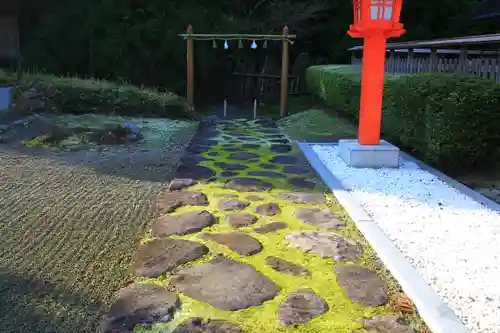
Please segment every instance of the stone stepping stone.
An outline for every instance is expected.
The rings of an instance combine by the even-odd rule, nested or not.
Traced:
[[[225,177],[233,177],[239,174],[233,171],[222,171],[220,174],[220,176]]]
[[[281,144],[288,144],[289,142],[289,140],[285,139],[272,139],[270,140],[272,143]]]
[[[195,299],[209,304],[220,310],[238,310],[261,305],[266,301],[270,300],[279,294],[280,288],[273,282],[265,276],[256,270],[253,266],[229,259],[222,256],[218,256],[212,260],[194,267],[182,270],[175,276],[170,281],[179,291],[188,296]]]
[[[257,149],[261,146],[257,144],[243,144],[241,147],[245,149]]]
[[[188,164],[183,164],[178,167],[178,168],[176,172],[176,177],[181,178],[190,178],[195,180],[199,180],[209,178],[214,176],[215,172],[211,169],[207,167],[198,165]]]
[[[162,322],[168,322],[172,319],[174,312],[180,307],[180,301],[176,293],[168,291],[159,285],[147,283],[134,283],[119,290],[117,299],[112,305],[102,324],[102,333],[133,332],[136,325],[143,324],[150,324]]]
[[[279,199],[299,204],[309,204],[307,205],[325,204],[326,202],[324,194],[320,193],[297,192],[289,192],[285,193],[280,193],[278,196]]]
[[[288,174],[306,174],[311,172],[313,170],[310,168],[300,167],[287,165],[285,167],[284,165],[283,171]]]
[[[247,235],[243,233],[235,232],[230,233],[220,234],[203,234],[201,238],[211,240],[227,247],[239,254],[245,256],[250,256],[260,252],[263,248],[262,244],[258,240],[251,236]]]
[[[249,171],[247,174],[250,176],[260,177],[277,178],[286,178],[286,176],[284,174],[276,172],[268,171]]]
[[[278,167],[277,165],[273,164],[261,164],[258,166],[264,169],[277,169]]]
[[[192,179],[188,179],[190,178],[185,179],[179,178],[175,178],[170,182],[168,186],[168,190],[173,191],[177,191],[194,185],[197,183]]]
[[[288,180],[291,185],[296,189],[300,189],[311,190],[315,188],[316,184],[313,182],[300,177],[293,177],[295,178],[291,178]]]
[[[339,229],[345,227],[345,222],[336,216],[330,209],[326,208],[298,208],[295,213],[296,217],[301,220],[305,223],[319,227],[329,229]]]
[[[246,197],[247,200],[254,201],[260,201],[265,200],[261,197],[256,195],[250,195]]]
[[[264,234],[268,233],[287,228],[288,226],[288,224],[283,222],[271,222],[261,227],[254,229],[255,232],[260,234]]]
[[[239,326],[233,324],[226,321],[218,320],[209,320],[205,321],[200,318],[191,318],[184,322],[173,331],[173,333],[244,333]]]
[[[344,290],[351,301],[361,304],[365,306],[374,307],[383,305],[388,302],[388,290],[387,286],[377,274],[366,268],[358,265],[347,265],[343,266],[337,266],[334,270],[339,284]]]
[[[154,237],[158,237],[176,235],[185,235],[194,233],[200,231],[204,228],[212,225],[216,222],[216,218],[209,212],[205,210],[201,211],[192,211],[177,215],[164,215],[158,218],[152,225],[152,233]]]
[[[292,146],[288,144],[272,144],[270,148],[271,150],[272,151],[278,153],[287,153],[291,151],[292,150]]]
[[[209,250],[205,245],[187,240],[166,238],[164,239],[156,239],[140,246],[135,258],[133,266],[134,273],[136,277],[145,277],[154,278],[169,272],[183,264],[200,258],[207,254]]]
[[[176,209],[183,206],[204,206],[208,205],[208,201],[207,197],[203,193],[195,191],[169,191],[168,189],[161,192],[158,196],[156,200],[156,207],[163,213],[168,213],[172,212]]]
[[[305,252],[321,255],[321,257],[330,257],[337,262],[354,261],[359,259],[362,254],[362,248],[357,242],[352,239],[331,233],[312,231],[304,231],[299,233],[291,234],[285,237],[285,240],[289,241],[295,247]]]
[[[292,156],[283,155],[279,155],[274,157],[270,160],[270,163],[283,164],[295,165],[298,161],[298,159],[296,157]]]
[[[387,315],[383,316],[377,316],[370,319],[364,318],[360,320],[361,323],[366,330],[370,333],[413,333],[414,331],[412,328],[404,323],[404,318],[396,315]]]
[[[263,129],[259,130],[260,133],[267,134],[278,135],[282,136],[281,131],[278,129]]]
[[[222,200],[218,203],[218,207],[219,209],[224,211],[237,210],[242,210],[249,206],[251,204],[249,203],[238,200],[232,199],[228,199],[230,200]]]
[[[220,156],[218,152],[208,152],[207,155],[213,157],[215,157]]]
[[[230,164],[221,162],[217,162],[213,165],[224,170],[233,171],[238,171],[245,170],[249,167],[248,166],[239,164]]]
[[[280,258],[272,256],[266,258],[266,263],[272,268],[277,271],[282,273],[286,273],[298,276],[302,276],[309,275],[309,272],[307,268],[300,266],[294,264],[290,262]]]
[[[280,305],[278,311],[278,322],[283,326],[290,326],[296,324],[306,323],[316,317],[326,313],[329,309],[329,307],[325,300],[319,296],[311,289],[300,289],[291,293]]]
[[[229,159],[236,160],[240,160],[245,161],[243,160],[248,160],[256,158],[259,158],[259,155],[255,153],[243,152],[239,152],[241,153],[236,153],[229,156]]]
[[[258,218],[255,216],[251,214],[247,213],[230,213],[232,214],[227,214],[225,217],[226,221],[232,226],[236,228],[245,227],[253,224],[257,222]]]
[[[229,148],[224,148],[223,147],[224,151],[229,152],[237,152],[242,153],[242,149],[237,147],[227,147]]]
[[[273,188],[272,184],[259,179],[253,178],[234,178],[224,185],[225,188],[245,192],[250,192],[269,191]]]
[[[279,205],[275,203],[268,203],[257,206],[255,209],[256,212],[261,215],[272,216],[274,216],[281,213],[281,210]]]

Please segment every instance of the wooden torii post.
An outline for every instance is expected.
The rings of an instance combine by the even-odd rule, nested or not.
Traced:
[[[284,27],[281,35],[249,34],[194,34],[192,25],[190,23],[185,34],[179,34],[179,36],[185,39],[187,43],[186,57],[187,65],[187,92],[186,96],[188,104],[194,109],[194,40],[207,40],[211,41],[220,40],[236,40],[240,41],[245,40],[250,40],[254,41],[259,40],[281,40],[283,44],[282,49],[282,60],[281,83],[281,96],[280,113],[281,117],[287,116],[288,75],[289,69],[289,46],[297,36],[293,35],[289,35],[289,27]]]

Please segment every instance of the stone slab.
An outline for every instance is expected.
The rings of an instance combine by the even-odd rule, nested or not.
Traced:
[[[338,145],[339,149],[339,155],[341,158],[348,166],[356,168],[399,168],[399,148],[382,139],[379,145],[362,145],[356,140],[340,140]]]

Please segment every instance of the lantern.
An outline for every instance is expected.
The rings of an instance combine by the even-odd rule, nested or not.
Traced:
[[[353,0],[354,23],[350,26],[349,35],[355,38],[365,37],[370,34],[377,33],[381,33],[387,38],[400,36],[405,32],[401,23],[399,22],[402,4],[402,0]]]
[[[360,113],[358,131],[358,140],[361,145],[378,145],[380,141],[380,134],[382,110],[383,84],[384,79],[386,46],[386,39],[392,37],[399,37],[405,32],[403,25],[399,22],[402,4],[402,0],[354,0],[354,21],[348,33],[351,37],[364,39],[361,85]]]

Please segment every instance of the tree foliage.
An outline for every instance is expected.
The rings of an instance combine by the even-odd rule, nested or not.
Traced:
[[[292,48],[293,52],[309,51],[313,56],[322,57],[337,62],[347,59],[345,50],[352,45],[360,44],[362,40],[354,40],[345,34],[352,20],[352,0],[218,0],[214,1],[176,0],[49,0],[42,1],[24,0],[21,21],[22,49],[28,66],[56,74],[75,74],[115,80],[129,80],[137,84],[164,86],[176,91],[182,91],[184,86],[185,64],[185,42],[178,36],[191,23],[197,33],[219,32],[234,33],[256,32],[261,33],[279,32],[286,24],[298,37],[297,44]],[[452,36],[465,34],[472,29],[467,17],[468,9],[477,1],[469,0],[406,0],[404,4],[403,19],[408,32],[404,38],[417,39]],[[196,73],[208,77],[214,74],[214,66],[218,53],[213,51],[211,43],[201,42],[195,44]]]

